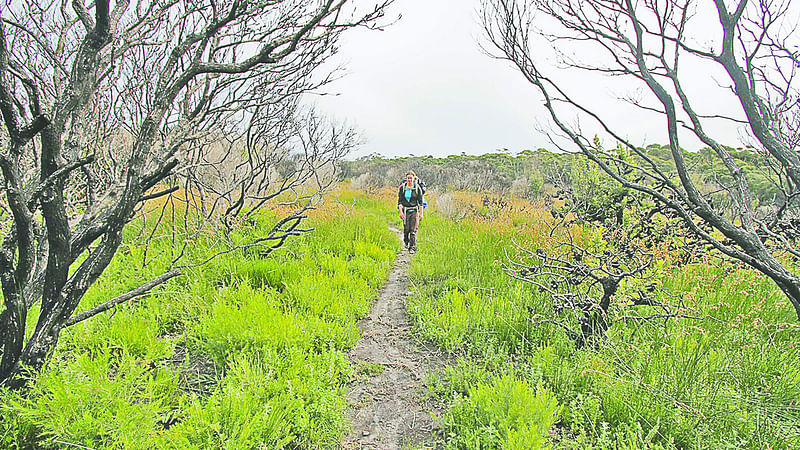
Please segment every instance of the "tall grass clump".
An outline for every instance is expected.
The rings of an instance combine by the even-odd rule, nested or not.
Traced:
[[[447,436],[446,448],[486,448],[523,449],[542,448],[545,444],[551,428],[559,415],[560,408],[553,394],[541,386],[535,389],[526,382],[507,375],[494,378],[490,383],[480,383],[470,388],[466,396],[456,401],[448,411],[444,419],[444,429]]]

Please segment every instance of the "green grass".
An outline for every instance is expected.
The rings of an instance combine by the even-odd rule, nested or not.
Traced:
[[[305,223],[317,229],[312,233],[292,240],[267,258],[260,257],[258,248],[222,254],[207,264],[188,269],[186,275],[170,281],[151,296],[124,305],[65,330],[52,358],[26,392],[0,392],[0,448],[59,448],[73,445],[94,448],[314,448],[335,446],[347,429],[344,385],[356,375],[345,354],[361,336],[355,322],[367,313],[372,299],[384,281],[399,244],[395,235],[386,228],[391,208],[382,201],[346,192],[325,198],[330,204]],[[145,248],[136,241],[139,229],[129,229],[125,246],[77,309],[87,309],[160,274],[180,249],[169,235],[155,240],[146,248],[149,264],[141,266]],[[220,235],[208,231],[194,238],[182,263],[201,261],[226,248]],[[248,227],[236,231],[229,239],[242,242],[272,221],[263,215]]]
[[[532,322],[531,317],[551,315],[550,299],[503,273],[502,265],[515,243],[529,248],[548,247],[549,241],[536,213],[452,221],[430,212],[420,227],[419,248],[411,266],[412,295],[408,305],[417,333],[453,355],[454,363],[428,376],[428,392],[449,406],[441,417],[440,446],[453,449],[574,448],[642,449],[647,448],[792,448],[800,446],[800,331],[788,302],[770,281],[750,270],[715,260],[699,260],[682,268],[663,259],[654,274],[666,290],[681,297],[694,316],[714,318],[661,321],[642,326],[633,321],[616,321],[600,345],[578,349],[559,327]],[[155,293],[65,330],[52,358],[26,392],[0,392],[0,448],[60,448],[77,445],[94,448],[335,448],[346,429],[345,383],[382,372],[383,366],[367,364],[351,365],[345,354],[361,336],[355,322],[366,314],[400,244],[386,225],[397,218],[390,202],[346,192],[327,199],[326,211],[308,221],[317,231],[294,240],[265,259],[257,249],[226,253],[166,284]],[[144,248],[136,238],[140,230],[129,229],[125,248],[83,300],[78,310],[94,306],[163,272],[182,245],[167,235]],[[213,229],[190,239],[185,262],[200,261],[226,248]],[[227,238],[241,243],[273,220],[265,214]],[[140,264],[146,251],[150,264]]]
[[[412,266],[412,282],[416,289],[409,306],[417,331],[460,358],[458,364],[429,379],[430,393],[451,404],[444,417],[449,445],[459,448],[509,448],[508,435],[520,418],[514,407],[491,403],[507,396],[510,388],[496,380],[512,380],[527,390],[526,399],[539,398],[538,389],[552,393],[559,412],[543,445],[561,448],[789,448],[800,446],[800,332],[789,304],[772,283],[755,272],[715,260],[701,261],[682,267],[665,263],[655,274],[667,290],[682,297],[694,315],[716,319],[662,321],[643,326],[628,320],[614,323],[600,347],[577,349],[560,328],[548,324],[534,325],[530,319],[538,314],[546,317],[551,312],[550,299],[503,274],[504,248],[513,254],[513,242],[533,248],[549,243],[535,220],[486,221],[479,219],[457,222],[428,213],[419,236],[419,252]]]
[[[535,390],[525,381],[509,375],[504,375],[492,379],[490,383],[477,383],[469,388],[466,396],[457,399],[448,411],[443,420],[446,448],[489,448],[520,449],[540,448],[545,445],[550,430],[559,415],[560,408],[557,401],[551,392],[540,386]]]

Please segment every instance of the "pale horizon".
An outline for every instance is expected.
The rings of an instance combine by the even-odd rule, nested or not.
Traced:
[[[398,0],[390,10],[390,17],[403,16],[383,31],[357,30],[344,35],[335,63],[344,67],[343,76],[324,88],[323,95],[312,95],[306,100],[336,120],[345,121],[358,129],[364,143],[347,158],[352,160],[372,153],[387,157],[417,156],[478,155],[506,150],[511,154],[543,148],[553,151],[558,150],[537,128],[546,127],[549,118],[538,93],[509,62],[494,59],[482,52],[479,44],[486,43],[478,15],[479,0],[427,2],[423,0]],[[639,90],[574,70],[558,73],[594,106],[602,105],[611,123],[616,124],[635,145],[668,144],[662,118],[619,103],[619,97],[637,95]],[[723,143],[736,148],[743,145],[741,128],[721,123],[715,136]],[[710,92],[706,87],[719,83],[719,77],[707,74],[698,64],[696,70],[698,92]],[[716,109],[733,107],[728,98],[710,97],[702,102]],[[687,136],[681,145],[691,151],[704,147]],[[375,1],[360,0],[355,3],[366,7]],[[630,124],[631,116],[638,119]]]

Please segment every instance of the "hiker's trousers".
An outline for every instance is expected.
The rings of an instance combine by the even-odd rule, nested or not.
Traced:
[[[416,209],[404,209],[404,242],[407,248],[416,250],[416,235],[418,227],[418,217]]]

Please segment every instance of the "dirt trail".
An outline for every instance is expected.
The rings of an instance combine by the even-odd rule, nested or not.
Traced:
[[[348,399],[351,406],[350,417],[352,428],[350,435],[341,442],[344,449],[396,449],[418,446],[425,448],[425,443],[431,440],[432,433],[436,425],[431,414],[440,412],[436,405],[426,402],[423,398],[423,377],[427,372],[443,365],[443,360],[434,349],[414,340],[409,334],[411,323],[406,312],[405,305],[408,292],[408,268],[411,255],[405,250],[398,255],[388,278],[368,316],[359,323],[364,335],[350,352],[350,359],[372,376],[358,379],[348,392]]]

